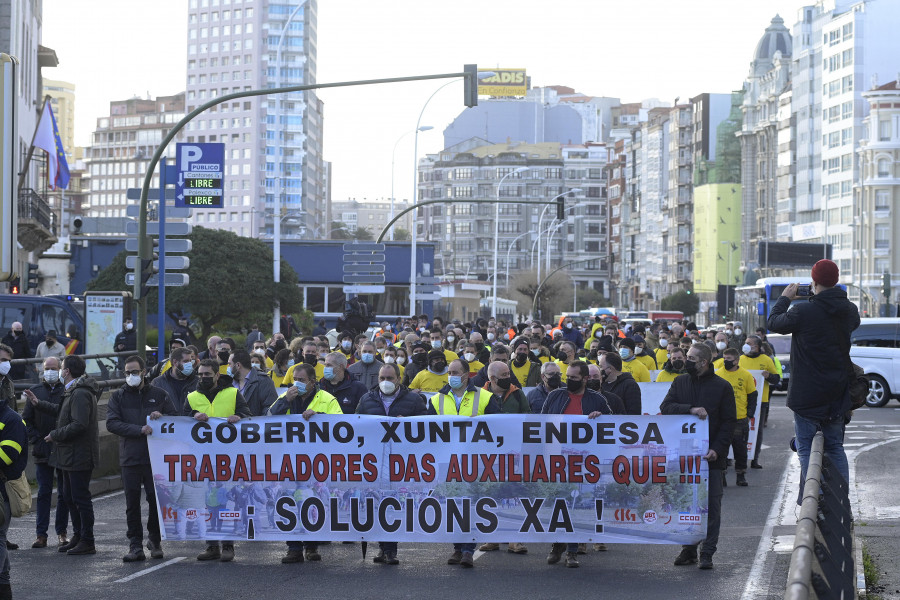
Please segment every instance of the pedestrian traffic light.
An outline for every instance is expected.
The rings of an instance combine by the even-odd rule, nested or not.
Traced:
[[[19,277],[15,277],[9,281],[9,288],[11,294],[20,294],[20,281]]]
[[[565,220],[565,198],[561,196],[556,199],[557,209],[557,220]]]
[[[464,67],[464,103],[466,107],[474,107],[478,105],[478,72],[476,64],[466,64]]]
[[[27,263],[26,290],[37,289],[38,287],[38,265],[33,263]]]
[[[883,274],[882,293],[886,299],[890,299],[892,290],[891,289],[891,276],[889,272],[885,271]]]
[[[153,260],[151,259],[140,260],[141,269],[140,274],[140,298],[145,298],[149,296],[150,287],[149,280],[155,273],[156,269],[153,268]]]

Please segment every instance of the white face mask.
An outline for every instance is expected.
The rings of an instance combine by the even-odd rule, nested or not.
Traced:
[[[752,347],[748,344],[744,344],[741,349],[744,354],[748,354],[752,351]]]
[[[476,358],[475,354],[471,353],[465,353],[464,356],[465,360],[469,362],[473,362]]]
[[[379,388],[383,394],[388,395],[392,395],[396,390],[396,384],[391,381],[385,380],[379,382]]]
[[[8,361],[3,361],[5,362],[0,363],[0,375],[5,376],[8,374],[11,368],[11,363]]]
[[[385,356],[384,359],[385,364],[392,364],[396,362],[396,358],[393,356]]]
[[[491,333],[488,333],[487,337],[489,341],[493,341],[495,338],[495,334]]]
[[[737,328],[734,330],[734,334],[737,335],[741,335],[743,329]]]
[[[130,375],[126,377],[126,384],[132,387],[138,387],[141,383],[142,379],[140,375]]]
[[[265,354],[265,350],[261,348],[258,348],[253,351],[255,355],[264,356]]]
[[[44,370],[43,377],[46,382],[53,384],[59,381],[59,370]]]
[[[668,345],[668,340],[666,339],[660,339],[659,342],[660,347],[662,348],[666,348]]]
[[[131,323],[126,323],[125,325],[125,329],[127,330],[131,330],[133,328],[133,324]]]
[[[720,351],[724,350],[726,348],[727,344],[725,342],[721,342],[721,341],[716,343],[716,348]]]
[[[405,364],[407,360],[406,357],[399,356],[398,358],[397,356],[397,363],[401,365]]]
[[[454,342],[456,338],[452,335],[448,335],[446,339],[450,343]]]

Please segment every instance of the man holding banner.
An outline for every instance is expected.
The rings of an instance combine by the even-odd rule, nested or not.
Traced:
[[[736,407],[734,393],[730,384],[712,370],[712,351],[704,344],[693,344],[686,355],[686,374],[675,379],[660,407],[661,415],[691,414],[709,422],[709,449],[704,457],[709,466],[707,534],[700,551],[699,569],[713,569],[712,557],[717,548],[720,526],[721,501],[723,492],[722,475],[736,422]],[[674,562],[677,567],[697,563],[698,544],[684,546]]]
[[[448,384],[442,388],[439,392],[431,397],[428,409],[428,415],[446,415],[478,417],[487,414],[496,414],[501,412],[499,400],[488,390],[477,388],[469,381],[470,365],[463,359],[455,359],[448,367]],[[474,552],[477,544],[470,542],[454,543],[454,551],[448,559],[446,564],[474,568]]]
[[[293,373],[294,385],[278,398],[269,411],[269,415],[282,415],[299,414],[307,421],[317,414],[331,414],[338,415],[343,414],[339,401],[331,394],[317,387],[315,367],[307,363],[296,364]],[[317,552],[318,542],[308,541],[289,541],[287,553],[281,560],[282,564],[304,563],[304,548],[306,560],[315,561],[321,561],[321,555]]]

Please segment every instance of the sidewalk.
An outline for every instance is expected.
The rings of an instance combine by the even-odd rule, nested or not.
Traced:
[[[878,583],[874,585],[867,581],[869,595],[859,597],[877,597],[883,600],[900,599],[900,518],[863,522],[855,525],[855,536],[858,542],[871,557],[877,568]],[[864,573],[863,565],[857,565],[857,573]]]

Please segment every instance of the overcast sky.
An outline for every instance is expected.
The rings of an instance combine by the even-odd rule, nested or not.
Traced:
[[[561,0],[554,2],[531,0],[396,0],[373,2],[366,0],[318,0],[318,83],[462,71],[463,64],[526,69],[534,86],[566,85],[588,95],[619,97],[624,103],[655,97],[668,102],[705,92],[726,93],[741,87],[758,40],[776,13],[792,28],[800,6],[813,4],[813,0]],[[108,114],[109,101],[138,96],[170,95],[185,90],[186,60],[187,0],[44,0],[43,45],[55,49],[61,65],[44,71],[45,76],[76,84],[76,144],[87,145],[97,118]],[[427,98],[446,81],[423,82],[335,89],[319,92],[325,103],[324,157],[333,163],[333,200],[390,198],[392,152],[400,137],[413,130]],[[442,149],[443,130],[463,109],[463,85],[461,81],[439,91],[426,107],[421,123],[435,128],[419,134],[419,156]],[[395,197],[409,198],[414,176],[413,139],[410,134],[396,145]]]

